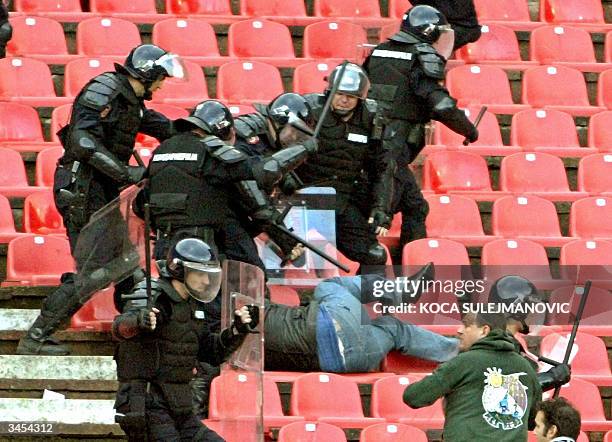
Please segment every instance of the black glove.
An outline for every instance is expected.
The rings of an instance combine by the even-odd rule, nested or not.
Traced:
[[[243,323],[240,316],[234,313],[234,317],[232,326],[239,334],[260,333],[256,329],[259,322],[259,307],[255,305],[246,305],[251,319],[251,323]]]
[[[373,220],[370,226],[370,230],[375,233],[375,232],[378,227],[382,227],[386,229],[389,229],[391,225],[391,217],[384,211],[378,208],[373,208],[371,211],[370,216]]]
[[[137,318],[137,324],[140,329],[147,330],[149,331],[154,330],[153,323],[152,324],[150,313],[153,312],[152,308],[143,308],[139,310]]]
[[[566,364],[560,364],[543,373],[538,373],[538,380],[540,384],[543,391],[547,391],[563,385],[569,382],[571,377],[571,367]]]
[[[477,128],[474,125],[472,130],[469,135],[468,133],[467,140],[471,143],[473,143],[477,141],[479,137],[479,133]]]
[[[146,168],[139,166],[128,166],[128,182],[131,184],[135,184],[141,181],[144,177],[146,172]]]
[[[318,142],[316,138],[311,137],[307,140],[302,143],[302,144],[310,155],[311,154],[317,153],[318,149]]]

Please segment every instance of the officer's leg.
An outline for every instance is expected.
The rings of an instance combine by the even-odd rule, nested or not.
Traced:
[[[223,232],[219,236],[223,238],[219,241],[220,251],[229,259],[248,263],[256,266],[260,268],[265,272],[265,266],[259,255],[255,242],[249,234],[241,225],[234,222],[229,222],[225,227]]]
[[[207,427],[194,415],[189,415],[184,418],[180,419],[179,424],[181,442],[224,442],[224,439],[215,432]]]
[[[477,41],[481,35],[481,30],[480,26],[469,27],[454,25],[452,27],[455,33],[454,48],[452,49],[457,50],[462,47],[469,43]]]
[[[149,399],[147,403],[147,432],[149,442],[181,442],[180,433],[167,403],[160,392],[155,388],[151,388],[149,395]]]
[[[402,194],[399,203],[399,209],[402,214],[402,221],[400,239],[400,249],[407,243],[414,240],[424,238],[427,236],[425,220],[429,212],[429,206],[422,193],[411,170],[406,166],[399,170],[398,169],[396,183],[400,182],[402,187]]]
[[[336,212],[336,237],[338,250],[343,253],[346,257],[363,265],[373,265],[371,266],[385,265],[387,258],[386,251],[378,242],[375,235],[370,229],[367,219],[357,207],[349,203],[341,213]]]

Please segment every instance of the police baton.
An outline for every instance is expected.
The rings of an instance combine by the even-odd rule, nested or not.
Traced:
[[[146,169],[147,167],[136,149],[133,149],[132,154],[134,158],[140,167],[142,167]]]
[[[475,128],[479,127],[480,122],[488,108],[488,106],[482,106],[473,124],[474,124]],[[471,143],[470,142],[466,137],[463,142],[463,145],[466,146]]]
[[[341,81],[349,61],[345,60],[342,64],[339,72],[337,78],[336,78],[325,103],[314,131],[313,138],[317,138],[318,136],[324,121],[331,107],[331,103],[341,83]]]
[[[147,309],[151,308],[152,297],[151,274],[151,259],[150,238],[151,234],[150,221],[150,206],[148,202],[144,204],[144,237],[145,259],[145,277],[147,300]]]

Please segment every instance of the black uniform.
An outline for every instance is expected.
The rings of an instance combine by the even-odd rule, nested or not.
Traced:
[[[474,5],[473,0],[416,0],[411,1],[412,5],[428,5],[434,7],[443,13],[455,32],[454,51],[469,43],[477,41],[480,37],[481,33],[481,29],[477,17]]]
[[[393,166],[376,132],[375,121],[377,114],[376,102],[369,100],[360,100],[350,119],[346,122],[332,111],[328,114],[322,126],[319,136],[319,151],[295,171],[305,186],[327,186],[334,187],[336,191],[336,237],[338,249],[350,259],[364,265],[384,265],[386,261],[386,254],[367,221],[372,209],[377,208],[389,214],[390,199],[393,192],[392,186]],[[320,117],[326,99],[326,95],[312,94],[307,97],[312,107],[315,120]]]
[[[445,59],[439,55],[431,45],[407,34],[410,43],[391,40],[378,45],[366,60],[364,66],[372,83],[369,96],[386,109],[387,130],[385,134],[385,143],[394,154],[397,162],[397,167],[393,212],[402,212],[401,246],[409,241],[426,237],[425,221],[429,208],[412,173],[408,167],[425,145],[425,125],[431,119],[438,120],[453,130],[471,138],[477,131],[462,111],[456,107],[456,102],[440,83],[444,80]]]
[[[116,317],[113,326],[113,335],[120,340],[115,356],[119,386],[115,406],[118,414],[117,420],[131,441],[143,441],[147,435],[150,441],[224,441],[218,435],[203,425],[192,412],[191,388],[189,384],[196,361],[204,361],[213,365],[220,365],[242,342],[245,336],[225,330],[221,334],[210,333],[205,321],[206,315],[202,303],[192,298],[183,299],[171,284],[171,279],[162,278],[152,281],[152,306],[159,310],[155,331],[144,331],[138,327],[138,316],[146,304],[146,289],[143,283],[139,285],[121,315]]]
[[[6,55],[6,48],[7,42],[11,40],[12,36],[12,27],[9,21],[9,15],[7,6],[0,0],[0,58],[4,58]]]
[[[163,140],[172,135],[173,123],[160,113],[145,108],[143,98],[136,95],[125,74],[117,72],[107,72],[94,78],[86,85],[75,99],[69,124],[58,133],[65,150],[55,172],[53,189],[56,206],[64,221],[73,254],[81,230],[88,222],[92,214],[117,197],[121,187],[137,182],[141,179],[144,169],[128,166],[137,134],[141,132]],[[34,339],[40,341],[54,332],[62,321],[69,319],[93,293],[75,286],[75,274],[67,273],[61,276],[62,285],[45,300],[40,314],[28,333]],[[115,258],[123,247],[128,232],[121,216],[118,212],[115,219],[97,227],[104,241],[99,242],[94,256],[87,256],[88,268],[103,267]],[[81,257],[76,256],[77,273],[81,265]]]

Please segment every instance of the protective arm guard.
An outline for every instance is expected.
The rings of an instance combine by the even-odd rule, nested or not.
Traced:
[[[149,109],[145,109],[139,130],[138,131],[156,138],[161,142],[171,137],[176,133],[173,122],[164,115],[156,111]]]
[[[123,340],[130,339],[143,332],[140,321],[141,311],[147,307],[148,299],[146,287],[146,281],[140,281],[136,286],[134,291],[129,294],[125,294],[120,297],[123,305],[122,313],[115,318],[112,325],[112,335],[115,340]],[[151,288],[153,300],[161,293],[161,289],[154,279],[152,282]],[[161,320],[160,315],[158,315],[158,321]]]
[[[294,145],[279,151],[259,162],[254,166],[253,171],[254,177],[261,186],[266,189],[271,188],[282,179],[285,174],[293,170],[299,166],[305,161],[309,154],[309,150],[303,145]]]
[[[373,197],[372,208],[377,209],[391,215],[391,208],[394,192],[394,178],[397,168],[397,164],[394,158],[394,153],[389,149],[382,148],[385,144],[381,143],[382,145],[376,156],[376,165],[375,176],[373,181],[372,194]]]
[[[429,95],[428,100],[432,110],[432,118],[441,122],[455,132],[460,134],[469,139],[477,138],[477,129],[469,120],[463,111],[457,108],[456,101],[450,96],[446,90],[441,89],[433,92]]]
[[[537,374],[538,381],[543,391],[548,391],[555,388],[559,387],[569,382],[571,377],[571,370],[569,366],[565,364],[561,364],[556,366],[545,372]]]

